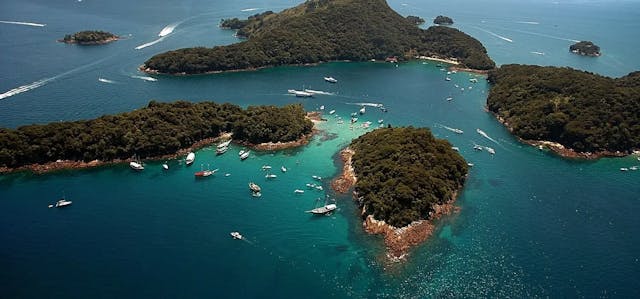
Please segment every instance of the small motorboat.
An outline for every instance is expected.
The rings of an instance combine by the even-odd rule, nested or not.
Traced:
[[[166,162],[162,164],[162,168],[165,170],[168,170],[169,168],[168,164],[166,163],[168,162]]]
[[[490,147],[486,147],[488,153],[493,154],[491,155],[495,154],[495,150],[494,149]]]
[[[330,110],[332,111],[329,111],[330,116],[331,115],[335,113],[335,110]]]
[[[248,151],[244,152],[241,156],[240,154],[240,159],[243,160],[247,159],[249,157],[250,153],[250,151]]]
[[[332,77],[324,77],[324,80],[327,82],[332,83],[336,83],[338,82],[337,79],[336,79]]]
[[[253,182],[250,182],[248,185],[250,190],[254,192],[260,192],[261,190],[260,186],[259,186]]]
[[[312,175],[312,178],[318,180],[322,180],[322,177],[314,175]]]
[[[243,237],[239,232],[235,231],[233,232],[231,232],[230,235],[231,235],[233,239],[239,240],[243,239]]]
[[[228,149],[228,147],[224,146],[226,147],[217,147],[216,150],[216,155],[221,155],[225,153]]]
[[[63,199],[58,200],[55,204],[51,204],[50,203],[49,208],[53,208],[53,207],[57,208],[61,208],[69,206],[72,204],[72,201],[69,201],[63,198]]]
[[[262,170],[270,170],[272,167],[268,165],[263,165],[262,168]]]
[[[627,172],[625,171],[629,171],[629,168],[623,167],[619,169],[621,170],[619,171]]]
[[[287,172],[287,168],[285,166],[281,166],[281,171],[283,172]]]
[[[304,190],[299,189],[295,189],[297,190],[294,190],[294,193],[300,194],[304,193]]]
[[[189,152],[185,160],[186,165],[188,166],[192,165],[195,160],[195,153],[191,152]]]
[[[327,214],[333,211],[337,208],[336,204],[329,204],[324,206],[313,209],[305,212],[310,213],[317,215],[322,215]]]
[[[238,154],[240,156],[241,156],[247,151],[243,150],[240,150]]]
[[[142,163],[141,162],[131,161],[129,164],[130,168],[134,170],[139,171],[144,170],[144,167]]]
[[[273,174],[267,174],[266,176],[265,174],[265,178],[270,179],[277,178],[277,175]]]

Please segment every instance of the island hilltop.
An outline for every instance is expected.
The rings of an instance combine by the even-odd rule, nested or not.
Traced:
[[[600,47],[596,45],[590,41],[581,41],[577,43],[572,45],[571,45],[569,49],[573,53],[579,54],[585,56],[598,57],[601,55],[600,51]]]
[[[603,156],[621,156],[629,154],[640,148],[640,72],[634,72],[620,78],[614,79],[582,71],[566,68],[523,65],[504,65],[497,69],[489,72],[488,80],[492,86],[487,101],[487,108],[517,136],[528,143],[543,147],[549,147],[564,156],[571,157],[596,158]]]
[[[408,20],[392,10],[384,0],[309,0],[297,6],[278,13],[267,13],[255,15],[245,22],[239,20],[225,24],[226,27],[238,29],[238,34],[247,37],[247,40],[227,46],[186,48],[155,55],[145,62],[141,69],[150,73],[181,74],[199,74],[225,71],[253,69],[272,66],[307,64],[331,61],[367,61],[373,59],[382,60],[393,55],[401,60],[423,56],[457,60],[461,67],[480,70],[494,69],[495,64],[488,56],[484,47],[479,41],[454,28],[435,26],[425,30],[416,26],[415,21]]]
[[[453,21],[450,17],[439,15],[434,19],[433,23],[439,25],[453,25],[454,22]]]
[[[102,31],[83,31],[72,34],[67,34],[64,38],[58,41],[70,44],[89,45],[97,45],[104,44],[118,40],[119,36],[108,32]]]
[[[349,147],[341,152],[344,163],[343,174],[331,184],[337,192],[345,192],[355,183],[354,195],[362,208],[363,226],[366,231],[373,234],[383,234],[388,251],[387,256],[393,260],[404,259],[410,248],[426,240],[435,230],[434,220],[455,210],[453,203],[466,178],[468,167],[464,159],[454,150],[448,141],[435,138],[428,129],[407,127],[378,129],[368,133],[354,140]]]

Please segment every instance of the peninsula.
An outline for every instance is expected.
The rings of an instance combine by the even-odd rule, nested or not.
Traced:
[[[388,251],[387,256],[393,260],[404,258],[411,247],[419,244],[428,238],[434,231],[434,220],[455,210],[453,203],[466,178],[468,167],[464,159],[454,150],[448,141],[434,138],[429,129],[407,127],[378,129],[357,138],[341,153],[344,163],[343,174],[331,184],[339,192],[345,192],[355,183],[354,195],[362,209],[363,224],[365,231],[374,234],[383,234]]]
[[[163,103],[151,101],[147,107],[130,112],[114,115],[103,116],[98,119],[24,126],[16,129],[0,129],[0,172],[6,172],[18,169],[50,169],[40,165],[70,160],[70,165],[84,165],[89,162],[97,165],[127,159],[134,155],[144,158],[162,157],[196,145],[202,146],[212,142],[224,132],[232,132],[234,140],[250,146],[266,143],[285,143],[307,138],[312,131],[313,123],[307,117],[301,104],[292,104],[281,107],[269,106],[251,106],[245,109],[229,103],[221,104],[210,102],[193,103],[182,101],[171,103]]]
[[[421,29],[413,22],[393,11],[384,0],[309,0],[297,6],[278,13],[266,13],[255,15],[244,21],[233,19],[229,21],[223,20],[221,27],[237,28],[237,35],[247,37],[247,40],[227,46],[185,48],[159,54],[152,57],[141,66],[141,70],[150,73],[179,74],[198,74],[240,70],[248,70],[272,66],[310,64],[331,61],[368,61],[372,59],[381,60],[394,56],[402,60],[423,56],[454,59],[461,63],[461,67],[483,70],[494,68],[495,64],[488,56],[484,47],[479,41],[456,29],[452,28],[435,26],[425,30]]]
[[[634,72],[620,78],[614,79],[565,67],[546,67],[527,65],[505,65],[489,72],[488,80],[492,86],[487,101],[487,108],[518,137],[530,144],[549,147],[563,156],[570,157],[597,158],[603,156],[624,156],[640,148],[640,72]]]
[[[97,45],[104,44],[118,40],[119,36],[108,32],[102,31],[83,31],[72,34],[68,34],[62,39],[58,41],[70,44],[89,45]]]
[[[600,48],[600,47],[594,44],[590,41],[581,41],[577,43],[570,46],[569,50],[573,53],[585,56],[595,57],[599,57],[601,55]]]

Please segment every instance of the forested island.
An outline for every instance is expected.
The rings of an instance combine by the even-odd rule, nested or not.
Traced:
[[[423,18],[416,16],[414,16],[410,15],[406,17],[407,20],[415,24],[416,25],[421,25],[425,23],[425,20]]]
[[[489,72],[488,80],[492,86],[487,101],[487,107],[518,137],[532,144],[549,146],[564,156],[594,158],[602,156],[622,156],[640,148],[640,72],[634,72],[620,78],[614,79],[587,72],[566,68],[523,65],[505,65]]]
[[[439,25],[451,25],[454,23],[452,19],[450,17],[439,15],[434,19],[433,23]]]
[[[420,56],[432,56],[442,58],[454,58],[466,68],[485,70],[493,68],[495,64],[488,56],[484,47],[479,41],[456,29],[436,26],[423,30],[391,9],[384,0],[310,0],[298,6],[276,13],[258,14],[245,21],[235,19],[222,21],[221,27],[237,28],[239,36],[246,36],[249,40],[226,46],[185,48],[155,55],[145,62],[141,69],[150,73],[183,74],[199,74],[225,71],[253,69],[272,66],[306,64],[342,60],[355,61],[382,60],[391,56],[408,59]]]
[[[115,34],[103,31],[83,31],[72,34],[68,34],[62,39],[58,41],[71,44],[75,43],[81,45],[95,45],[104,44],[118,40],[119,36],[115,35]]]
[[[572,53],[574,53],[586,56],[597,57],[601,55],[600,51],[600,47],[594,44],[590,41],[581,41],[577,43],[572,45],[569,48]]]
[[[31,125],[12,129],[0,128],[0,171],[8,171],[28,165],[49,163],[59,160],[82,161],[86,162],[95,160],[110,161],[130,158],[134,154],[143,158],[173,154],[202,140],[219,136],[222,132],[232,132],[235,140],[249,144],[256,144],[266,142],[285,142],[294,141],[312,132],[313,125],[300,104],[292,104],[281,107],[269,106],[251,106],[245,109],[230,103],[219,104],[211,102],[192,103],[183,101],[168,103],[151,101],[147,107],[130,112],[114,115],[107,115],[91,120],[64,122],[56,122],[43,125]]]
[[[353,141],[343,153],[345,164],[345,173],[353,171],[356,196],[361,207],[365,230],[371,233],[380,233],[385,235],[385,241],[391,257],[398,258],[406,254],[408,248],[425,240],[433,232],[433,220],[444,214],[450,213],[453,209],[453,203],[466,178],[468,167],[465,161],[447,140],[435,138],[428,129],[422,128],[405,127],[378,129],[361,136]]]

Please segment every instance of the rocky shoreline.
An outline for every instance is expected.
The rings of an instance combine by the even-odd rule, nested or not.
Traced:
[[[120,40],[122,38],[118,37],[111,37],[113,38],[108,38],[104,40],[93,42],[79,42],[75,40],[66,41],[62,39],[58,40],[58,42],[60,42],[68,44],[89,45],[101,45]]]
[[[434,205],[434,210],[430,215],[430,219],[415,221],[406,226],[398,228],[387,224],[385,221],[377,220],[371,215],[366,216],[363,222],[363,229],[370,234],[379,234],[383,235],[385,245],[387,250],[386,255],[387,259],[394,262],[406,260],[408,254],[410,249],[424,242],[434,233],[436,228],[435,221],[446,215],[459,211],[459,207],[454,206],[458,194],[454,194],[451,200],[439,205]],[[339,153],[343,162],[342,173],[335,179],[331,183],[333,190],[339,193],[345,193],[354,186],[357,181],[354,169],[352,165],[352,158],[355,152],[348,147]],[[353,196],[354,200],[358,200],[358,194],[354,191]],[[366,215],[366,210],[364,206],[361,212],[361,216]]]

